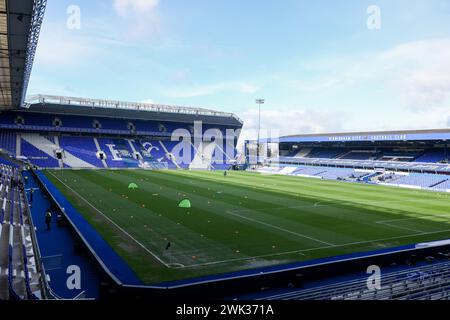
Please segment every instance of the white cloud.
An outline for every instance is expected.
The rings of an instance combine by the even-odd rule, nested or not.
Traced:
[[[248,94],[253,94],[259,91],[261,89],[258,86],[250,83],[240,82],[221,82],[223,83],[218,83],[206,85],[196,85],[187,87],[183,87],[176,89],[171,88],[163,91],[163,95],[164,94],[170,97],[177,98],[190,98],[195,97],[206,96],[223,92],[228,91],[241,93]]]
[[[114,8],[119,15],[124,18],[136,16],[145,16],[145,15],[153,12],[155,8],[159,5],[159,0],[114,0]]]
[[[339,132],[343,130],[344,121],[346,118],[346,113],[327,110],[316,111],[305,108],[291,108],[283,110],[268,110],[263,108],[261,112],[261,138],[270,137],[276,137],[288,135],[314,133]],[[240,147],[245,139],[257,139],[258,125],[258,108],[252,108],[237,114],[244,121],[244,125],[239,143]]]
[[[408,106],[415,108],[431,108],[444,106],[450,96],[450,40],[444,38],[443,40],[421,41],[407,43],[393,48],[385,52],[380,55],[380,63],[390,66],[388,76],[391,80],[389,81],[392,89],[398,91],[402,101]]]
[[[350,96],[356,92],[356,88],[371,85],[366,90],[379,89],[386,90],[386,93],[403,103],[404,107],[423,108],[438,107],[444,105],[450,97],[450,39],[440,39],[438,40],[418,41],[401,44],[381,52],[356,56],[336,57],[332,59],[312,61],[308,63],[309,73],[316,75],[305,79],[285,79],[285,83],[291,88],[311,92],[347,92]]]
[[[308,73],[317,75],[306,79],[285,79],[285,83],[290,89],[299,91],[306,95],[317,93],[318,100],[322,96],[328,94],[342,96],[352,104],[348,107],[343,104],[342,108],[347,111],[347,117],[342,120],[341,128],[345,131],[422,129],[444,128],[450,126],[450,39],[438,39],[440,40],[418,41],[401,44],[381,52],[357,56],[335,57],[331,60],[322,61],[318,60],[308,63]],[[323,132],[330,132],[336,128],[324,119]],[[357,105],[352,97],[363,101]],[[336,100],[335,110],[340,102]]]
[[[262,115],[262,137],[267,132],[266,127],[278,130],[280,135],[315,133],[417,129],[430,129],[450,127],[450,40],[442,40],[413,42],[400,45],[380,53],[363,57],[331,62],[325,70],[321,69],[318,76],[311,81],[289,80],[285,82],[292,88],[314,92],[342,91],[347,92],[350,96],[356,92],[356,86],[368,86],[368,93],[373,89],[385,91],[391,98],[384,100],[382,96],[380,101],[386,101],[389,105],[380,105],[381,109],[373,108],[347,108],[345,112],[311,110],[307,108],[293,108],[285,110],[263,110]],[[256,109],[249,109],[239,115],[245,122],[241,140],[256,138],[258,113]],[[393,107],[387,112],[389,106]],[[335,111],[337,106],[332,106]]]
[[[53,28],[50,24],[47,28],[43,28],[40,38],[36,53],[35,64],[40,67],[51,68],[70,68],[77,66],[85,61],[94,57],[99,49],[87,38],[78,35],[73,32],[65,30],[55,31],[59,28]]]
[[[122,18],[127,21],[128,25],[127,36],[135,39],[150,34],[157,33],[160,29],[160,21],[158,15],[156,14],[156,10],[160,2],[159,0],[114,0],[114,8],[117,14]]]
[[[345,119],[343,126],[345,131],[373,131],[398,130],[436,129],[450,127],[450,106],[444,106],[442,107],[437,107],[431,110],[429,109],[424,109],[420,110],[409,108],[405,108],[395,113],[383,113],[382,116],[373,115],[372,117],[363,117],[366,119],[370,119],[370,121],[361,121],[362,117],[358,115],[353,114],[347,119]]]

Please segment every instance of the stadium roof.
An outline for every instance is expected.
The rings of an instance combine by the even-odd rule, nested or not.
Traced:
[[[363,141],[409,141],[432,140],[450,140],[450,128],[446,129],[415,130],[378,131],[366,132],[331,133],[323,134],[314,134],[294,135],[284,136],[279,138],[279,142],[289,142],[293,143],[298,142],[340,142]]]
[[[47,1],[48,0],[0,0],[0,49],[1,53],[0,60],[0,110],[23,106],[24,101],[31,71],[42,21]]]
[[[31,110],[29,111],[36,112],[66,114],[90,116],[111,116],[119,118],[149,119],[158,120],[169,120],[170,118],[174,121],[192,121],[206,119],[212,120],[217,118],[221,124],[225,119],[228,119],[227,124],[238,126],[242,126],[243,122],[239,117],[232,113],[216,111],[211,109],[176,106],[135,102],[128,102],[113,100],[96,99],[86,98],[45,95],[35,95],[27,97],[26,108],[20,111]]]
[[[365,135],[389,135],[396,134],[429,133],[435,133],[450,132],[450,128],[445,129],[434,129],[412,130],[403,130],[381,131],[373,131],[351,132],[329,133],[304,134],[296,135],[288,135],[282,137],[317,137],[340,136],[353,136],[358,135],[356,136]]]

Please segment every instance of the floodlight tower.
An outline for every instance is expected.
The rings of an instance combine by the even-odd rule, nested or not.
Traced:
[[[256,99],[256,105],[257,103],[259,107],[258,112],[258,124],[257,141],[257,164],[259,163],[259,159],[260,143],[260,131],[261,113],[261,105],[265,103],[265,99]]]

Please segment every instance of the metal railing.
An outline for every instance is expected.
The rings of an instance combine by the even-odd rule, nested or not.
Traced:
[[[42,95],[32,95],[27,97],[26,102],[26,106],[28,107],[33,104],[46,104],[44,103],[74,106],[80,106],[96,108],[103,108],[116,109],[141,111],[158,112],[181,114],[212,116],[231,118],[243,123],[241,119],[233,113],[221,112],[203,108],[199,108],[180,106],[176,106],[138,102],[129,102],[113,100],[97,99],[74,97],[70,97],[47,95]]]
[[[403,170],[411,172],[430,172],[437,173],[441,172],[446,173],[450,173],[450,164],[430,163],[407,162],[393,161],[367,160],[325,159],[327,158],[306,158],[284,157],[280,157],[278,158],[271,158],[266,160],[266,162],[274,164],[293,165],[304,165],[321,166],[342,167],[368,169],[376,169],[380,168],[388,170]]]

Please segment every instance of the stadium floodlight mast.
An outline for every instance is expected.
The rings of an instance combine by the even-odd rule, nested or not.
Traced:
[[[260,132],[261,114],[261,105],[265,103],[265,99],[256,99],[255,101],[258,105],[259,106],[258,117],[258,124],[257,141],[257,164],[259,163],[259,159],[260,141]]]

